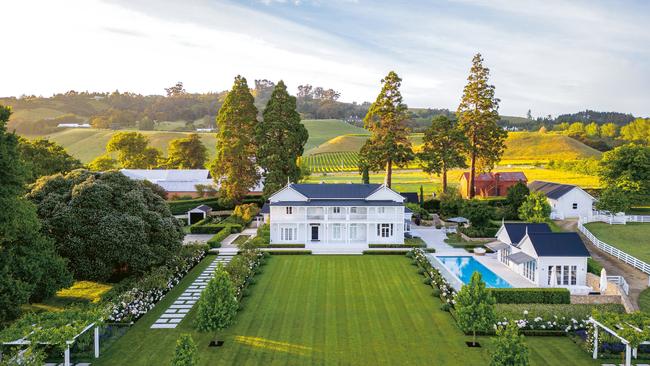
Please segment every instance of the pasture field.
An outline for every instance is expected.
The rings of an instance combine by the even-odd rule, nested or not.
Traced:
[[[352,134],[370,134],[365,129],[357,127],[340,120],[330,119],[332,120],[303,120],[302,122],[309,132],[309,138],[303,150],[306,152],[338,136]],[[343,150],[335,150],[338,151],[345,151]]]
[[[563,171],[532,167],[497,167],[494,172],[515,170],[524,172],[530,182],[534,180],[543,180],[578,185],[584,188],[592,188],[599,187],[600,183],[598,178],[594,176],[588,176],[573,172]],[[419,192],[420,186],[422,186],[425,194],[429,195],[440,190],[441,186],[441,181],[439,177],[429,175],[419,170],[397,170],[393,172],[393,182],[392,187],[399,192]],[[317,183],[321,182],[330,183],[361,183],[361,177],[359,173],[355,171],[353,172],[325,173],[312,173],[306,182],[311,183]],[[452,187],[458,187],[458,183],[463,170],[456,169],[448,172],[448,184]],[[370,174],[370,183],[382,183],[384,179],[384,172],[378,172]]]
[[[636,223],[632,222],[624,225],[611,225],[600,222],[585,223],[586,228],[600,240],[625,252],[630,255],[635,257],[647,263],[650,263],[650,242],[648,238],[650,238],[650,223]]]
[[[404,256],[377,255],[373,256],[272,256],[258,277],[233,325],[223,331],[200,333],[193,328],[196,305],[176,329],[149,329],[152,323],[198,272],[194,270],[151,311],[138,321],[125,335],[110,346],[93,365],[168,365],[173,357],[176,340],[181,333],[190,333],[197,345],[200,365],[483,365],[489,363],[490,338],[480,338],[483,348],[468,348],[464,342],[472,339],[460,331],[450,314],[440,310],[441,302],[431,294],[431,287],[422,284],[422,277]],[[530,350],[531,365],[599,365],[567,337],[525,337]],[[209,347],[208,343],[215,339],[224,340],[222,347]],[[198,267],[205,268],[205,260]]]

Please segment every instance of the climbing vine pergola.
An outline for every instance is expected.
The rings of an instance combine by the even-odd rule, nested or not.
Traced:
[[[593,359],[597,359],[598,355],[599,330],[602,330],[608,334],[621,341],[625,346],[625,366],[631,366],[632,357],[636,358],[638,346],[650,344],[650,317],[642,313],[620,314],[611,313],[601,314],[597,313],[588,320],[593,326]]]

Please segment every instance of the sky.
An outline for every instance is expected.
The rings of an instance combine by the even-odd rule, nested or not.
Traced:
[[[448,0],[426,1],[396,0],[182,0],[3,0],[0,28],[4,53],[0,60],[0,96],[48,95],[69,90],[108,91],[118,90],[149,94],[164,94],[164,88],[182,80],[188,92],[222,91],[231,88],[234,76],[242,74],[252,86],[255,79],[283,80],[295,94],[298,85],[307,83],[341,91],[341,101],[375,101],[382,77],[393,69],[403,79],[402,92],[408,107],[457,108],[474,54],[480,52],[491,71],[491,80],[501,101],[500,114],[522,116],[530,109],[534,117],[576,112],[587,109],[624,112],[650,117],[650,1],[544,0]]]

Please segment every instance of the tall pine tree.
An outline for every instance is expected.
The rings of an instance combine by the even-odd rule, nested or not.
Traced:
[[[390,187],[392,182],[392,165],[403,166],[413,158],[413,154],[410,141],[408,139],[409,131],[406,125],[408,114],[407,105],[403,103],[403,99],[399,90],[401,83],[401,78],[392,70],[382,81],[383,87],[376,100],[370,107],[364,119],[364,125],[372,134],[361,150],[361,159],[370,170],[377,171],[385,168],[385,185]]]
[[[424,132],[423,143],[423,147],[421,151],[418,155],[423,171],[431,174],[435,173],[441,176],[443,193],[447,192],[447,171],[453,168],[462,168],[466,167],[463,152],[466,142],[465,136],[457,127],[455,122],[442,114],[433,118],[431,126]]]
[[[212,175],[220,185],[220,192],[221,196],[237,203],[257,184],[260,178],[255,161],[256,146],[255,141],[255,131],[258,124],[257,117],[257,109],[254,104],[254,99],[250,91],[245,78],[236,76],[232,90],[228,94],[217,116],[217,124],[219,131],[217,135],[217,156],[211,167]]]
[[[272,194],[286,184],[288,180],[295,182],[302,176],[297,161],[304,151],[304,146],[308,138],[308,131],[300,121],[300,116],[296,109],[296,98],[288,94],[287,89],[283,81],[279,81],[275,87],[263,113],[263,121],[258,125],[257,132],[258,149],[257,154],[257,161],[264,171],[264,192],[265,196]]]
[[[490,171],[500,159],[504,151],[507,132],[497,125],[499,118],[498,109],[499,99],[495,98],[495,86],[488,84],[489,69],[483,66],[483,59],[480,54],[476,54],[473,59],[468,82],[464,88],[462,100],[456,112],[459,123],[459,127],[466,137],[468,142],[465,153],[470,163],[469,198],[473,198],[475,194],[475,182],[476,170]]]
[[[6,127],[10,114],[10,109],[0,105],[0,183],[0,235],[0,324],[19,315],[21,305],[30,301],[39,301],[51,295],[57,290],[72,283],[72,278],[66,267],[65,261],[55,253],[53,243],[41,234],[35,207],[23,197],[25,192],[25,181],[30,174],[20,158],[18,135],[7,132]]]

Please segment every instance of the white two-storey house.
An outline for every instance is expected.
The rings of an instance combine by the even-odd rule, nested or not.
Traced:
[[[404,232],[408,229],[411,213],[405,212],[404,197],[386,186],[378,184],[289,184],[269,198],[268,211],[265,218],[270,224],[271,233],[270,238],[271,244],[297,243],[309,246],[322,245],[335,245],[366,246],[370,244],[404,244]]]

